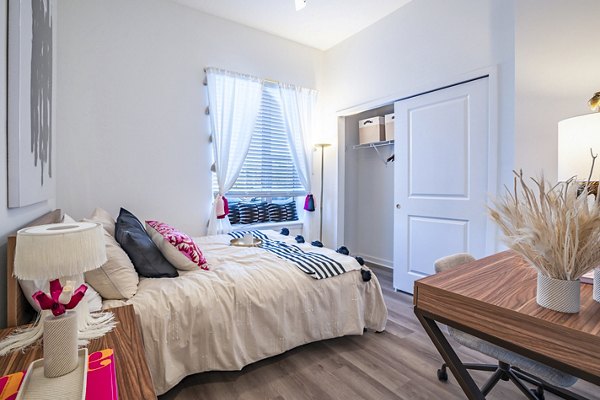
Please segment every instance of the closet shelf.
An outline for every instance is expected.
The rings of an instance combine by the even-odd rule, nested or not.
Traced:
[[[387,140],[389,141],[384,141],[368,143],[356,145],[353,146],[353,149],[370,148],[375,148],[383,146],[392,145],[394,144],[394,140]]]

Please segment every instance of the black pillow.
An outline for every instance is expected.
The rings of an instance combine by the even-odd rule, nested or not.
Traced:
[[[128,255],[139,275],[147,278],[178,277],[178,272],[165,258],[147,233],[141,222],[130,212],[122,208],[116,221],[115,232],[115,238]]]

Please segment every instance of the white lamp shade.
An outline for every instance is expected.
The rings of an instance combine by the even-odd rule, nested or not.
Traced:
[[[588,179],[592,161],[590,151],[590,147],[594,154],[600,154],[600,113],[594,113],[575,117],[560,121],[558,125],[558,181],[564,181],[574,176],[579,181],[584,181]],[[599,180],[600,158],[596,161],[595,170],[591,180]]]
[[[30,280],[39,279],[57,279],[62,277],[80,274],[99,267],[107,261],[103,228],[101,224],[89,222],[79,222],[75,223],[64,223],[43,225],[21,229],[17,233],[14,267],[14,274],[17,278]]]

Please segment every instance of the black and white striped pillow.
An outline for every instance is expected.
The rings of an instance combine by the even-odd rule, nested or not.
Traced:
[[[292,202],[285,204],[286,217],[286,221],[293,221],[298,220],[297,210],[296,208],[296,204],[293,200]]]
[[[240,222],[239,202],[233,202],[229,203],[229,212],[228,217],[231,224],[239,224]]]
[[[256,204],[250,203],[240,203],[238,207],[239,208],[240,222],[242,224],[249,224],[254,222],[258,214],[258,209]]]

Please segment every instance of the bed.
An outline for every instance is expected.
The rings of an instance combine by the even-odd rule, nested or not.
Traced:
[[[316,248],[308,244],[297,245],[307,251],[325,254],[353,270],[340,275],[324,279],[315,279],[303,272],[294,264],[262,249],[229,246],[230,235],[217,235],[194,239],[202,249],[211,269],[181,272],[178,278],[141,279],[137,293],[129,301],[105,300],[103,306],[107,308],[128,304],[133,304],[141,325],[146,355],[157,394],[163,394],[189,375],[210,370],[238,370],[249,364],[307,343],[347,335],[361,335],[365,328],[380,331],[385,329],[387,311],[378,281],[374,274],[369,281],[364,281],[355,259],[324,248]],[[271,238],[296,244],[294,239],[271,231],[265,233]]]

